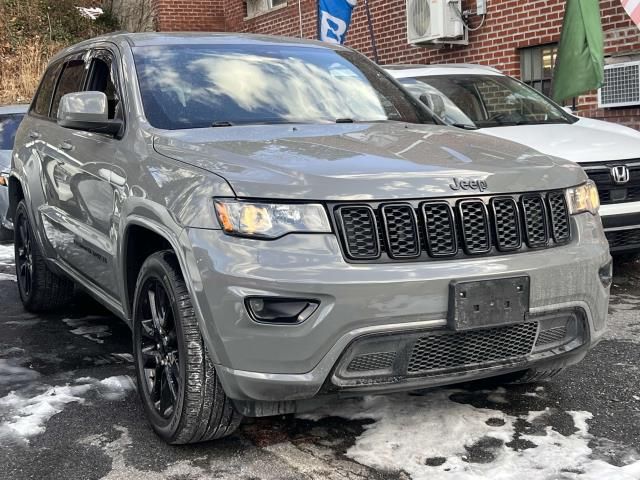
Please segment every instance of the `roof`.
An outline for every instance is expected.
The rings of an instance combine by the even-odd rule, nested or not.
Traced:
[[[0,115],[10,114],[23,113],[27,113],[29,106],[29,104],[14,104],[10,105],[0,105]]]
[[[132,47],[178,45],[190,44],[195,45],[200,44],[225,45],[241,44],[288,45],[335,49],[341,49],[345,48],[338,45],[312,40],[289,37],[283,37],[267,35],[237,33],[185,32],[144,32],[140,33],[114,32],[89,39],[74,45],[58,53],[52,60],[54,60],[75,50],[88,47],[92,44],[99,41],[105,42],[120,43],[126,42]]]
[[[401,78],[436,75],[459,75],[463,74],[482,75],[504,75],[498,70],[489,66],[474,64],[451,63],[453,64],[434,64],[428,65],[414,64],[392,65],[382,66],[387,70],[396,78]]]

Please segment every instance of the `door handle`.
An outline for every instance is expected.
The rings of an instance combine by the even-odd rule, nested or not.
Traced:
[[[73,149],[73,145],[69,142],[67,141],[63,141],[62,143],[57,146],[62,150],[71,150]]]
[[[33,130],[28,133],[30,134],[28,134],[31,139],[37,139],[41,137],[41,134],[38,132]]]

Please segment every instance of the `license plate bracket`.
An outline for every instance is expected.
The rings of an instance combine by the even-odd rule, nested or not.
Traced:
[[[530,287],[530,276],[516,276],[506,278],[466,281],[451,281],[449,290],[448,327],[457,331],[505,325],[524,322],[529,309]]]

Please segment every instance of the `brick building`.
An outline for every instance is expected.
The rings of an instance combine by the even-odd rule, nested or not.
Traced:
[[[545,92],[550,88],[553,63],[561,31],[565,0],[488,0],[485,22],[478,30],[469,33],[469,43],[465,46],[459,45],[430,48],[411,46],[407,40],[406,0],[369,0],[380,63],[434,63],[457,62],[486,64],[497,68],[524,81]],[[231,31],[274,34],[317,38],[317,0],[156,0],[156,27],[163,31],[193,30],[204,31]],[[631,21],[618,0],[600,0],[601,15],[605,38],[605,52],[607,64],[640,60],[640,31]],[[633,106],[610,108],[598,108],[596,91],[575,100],[574,104],[580,115],[615,121],[640,129],[640,100]],[[347,37],[347,45],[373,57],[363,0],[354,9],[352,24]],[[463,0],[463,10],[475,10],[476,0]],[[479,17],[471,16],[471,28],[479,26]],[[629,85],[639,90],[639,86]]]

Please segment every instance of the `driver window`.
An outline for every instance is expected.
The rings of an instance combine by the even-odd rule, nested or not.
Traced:
[[[116,84],[116,72],[113,66],[113,59],[110,53],[105,51],[101,51],[96,54],[92,60],[89,78],[86,89],[88,91],[97,91],[105,93],[108,103],[108,118],[111,120],[117,118],[122,118],[121,103],[121,99]]]

